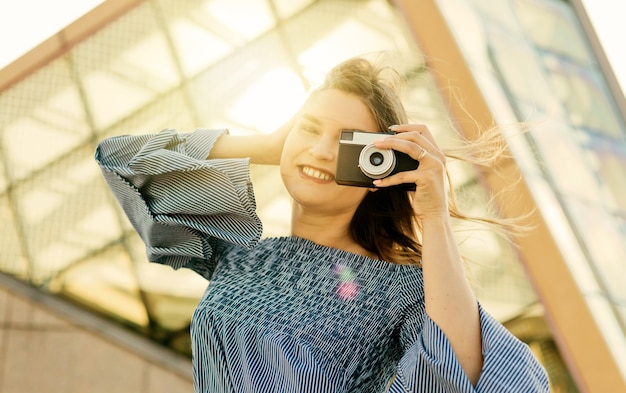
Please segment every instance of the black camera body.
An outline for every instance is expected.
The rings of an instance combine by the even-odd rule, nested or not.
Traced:
[[[404,153],[388,149],[380,149],[374,146],[374,141],[395,134],[391,133],[373,133],[355,130],[341,130],[335,180],[337,184],[362,187],[373,187],[373,180],[381,179],[403,171],[416,170],[420,163]],[[396,186],[409,190],[415,190],[415,183],[407,183]]]

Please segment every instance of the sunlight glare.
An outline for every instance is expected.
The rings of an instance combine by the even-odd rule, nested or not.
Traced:
[[[306,94],[302,82],[296,74],[288,68],[276,68],[261,76],[257,80],[233,105],[228,113],[228,117],[235,119],[249,127],[264,132],[270,132],[282,124],[289,115],[295,113],[303,102]]]

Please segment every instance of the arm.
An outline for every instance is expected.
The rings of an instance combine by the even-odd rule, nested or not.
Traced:
[[[187,134],[180,134],[173,130],[164,130],[157,134],[133,136],[117,136],[101,141],[96,150],[95,157],[109,186],[135,229],[145,243],[149,261],[167,264],[174,268],[189,267],[210,280],[214,266],[214,245],[229,243],[252,248],[260,237],[262,230],[261,223],[255,212],[256,207],[246,159],[218,160],[205,160],[214,143],[226,131],[222,130],[200,130]]]
[[[423,266],[426,313],[441,329],[447,337],[460,364],[472,384],[476,385],[480,375],[483,364],[483,357],[481,349],[481,333],[477,301],[467,279],[458,248],[452,232],[450,221],[447,217],[426,217],[422,219],[423,233]]]
[[[416,216],[421,221],[423,238],[422,259],[426,313],[443,332],[447,338],[461,366],[471,383],[475,385],[479,378],[483,364],[483,357],[481,349],[481,333],[477,301],[469,284],[457,244],[452,231],[447,204],[447,196],[445,184],[445,157],[436,144],[429,130],[424,125],[402,125],[393,128],[399,133],[376,143],[379,148],[391,148],[408,154],[415,159],[419,159],[420,164],[417,170],[402,172],[388,178],[373,182],[376,186],[381,187],[404,183],[415,183],[417,187],[413,197],[413,204]]]
[[[479,380],[475,385],[471,383],[459,362],[446,335],[428,315],[424,316],[424,306],[420,298],[405,318],[401,330],[400,341],[404,353],[398,364],[397,374],[389,389],[388,393],[431,393],[435,392],[456,393],[517,393],[521,392],[546,393],[550,391],[547,374],[535,357],[528,346],[514,336],[479,306],[478,310],[482,344],[483,364]],[[405,288],[411,293],[420,292],[421,288],[412,283]]]
[[[287,135],[293,126],[293,117],[271,134],[259,134],[240,136],[235,136],[227,134],[222,135],[216,142],[207,158],[250,158],[250,163],[256,164],[279,165],[283,146]]]
[[[516,392],[549,392],[548,376],[528,347],[514,336],[480,307],[468,282],[458,246],[453,235],[448,209],[447,192],[445,184],[445,157],[438,147],[428,129],[422,125],[402,125],[394,128],[399,133],[375,144],[379,147],[401,151],[420,161],[418,170],[402,172],[373,184],[378,187],[413,182],[417,186],[412,199],[414,213],[421,224],[422,234],[422,265],[423,285],[405,289],[415,296],[423,288],[423,305],[418,298],[412,312],[406,318],[402,326],[401,343],[404,350],[403,356],[398,365],[397,375],[388,392],[453,392],[457,393]]]

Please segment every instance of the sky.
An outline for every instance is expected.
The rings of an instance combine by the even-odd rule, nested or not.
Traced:
[[[626,90],[626,51],[623,50],[623,42],[626,35],[626,25],[624,22],[624,15],[626,15],[626,3],[622,0],[583,0],[583,4],[601,42],[608,59],[621,87],[623,92]]]
[[[102,0],[21,0],[17,1],[5,0],[0,0],[0,69],[6,66],[81,16],[104,1]]]
[[[6,66],[91,9],[103,2],[103,0],[22,0],[16,1],[0,0],[0,69]],[[599,37],[610,63],[623,91],[626,90],[626,51],[622,50],[623,37],[626,37],[626,23],[622,20],[626,10],[626,3],[622,0],[582,0]]]

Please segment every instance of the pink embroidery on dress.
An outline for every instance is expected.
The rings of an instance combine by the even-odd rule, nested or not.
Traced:
[[[356,281],[354,272],[349,267],[338,264],[334,266],[333,271],[336,275],[340,281],[337,285],[335,289],[336,295],[342,300],[346,301],[354,299],[358,295],[359,289],[358,283]]]

